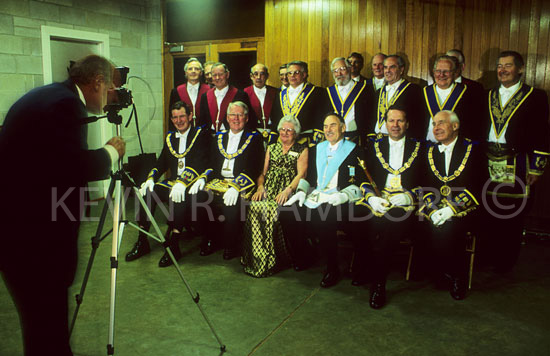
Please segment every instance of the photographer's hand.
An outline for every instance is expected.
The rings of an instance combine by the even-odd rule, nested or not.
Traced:
[[[112,138],[107,142],[107,145],[110,145],[114,147],[117,151],[119,155],[119,159],[123,157],[125,153],[125,148],[126,144],[122,137],[117,136]]]

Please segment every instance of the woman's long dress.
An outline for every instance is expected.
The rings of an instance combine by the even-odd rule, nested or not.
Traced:
[[[244,267],[244,272],[256,277],[266,277],[289,265],[290,259],[284,240],[283,233],[277,218],[278,205],[274,198],[289,185],[297,174],[297,162],[299,157],[306,145],[295,143],[286,154],[283,154],[282,145],[279,141],[268,146],[270,156],[268,169],[265,177],[264,184],[267,200],[251,202],[248,210],[243,245],[243,253],[241,261]]]

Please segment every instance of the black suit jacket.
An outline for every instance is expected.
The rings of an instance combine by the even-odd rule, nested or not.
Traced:
[[[279,89],[268,85],[266,87],[266,94],[263,107],[263,113],[267,119],[266,125],[268,129],[275,129],[277,128],[272,126],[272,122],[271,115],[273,107],[275,103],[278,98]],[[262,109],[260,106],[260,102],[254,91],[253,85],[248,87],[243,90],[248,96],[250,104],[249,110],[254,112],[257,122],[255,127],[263,128],[262,115]],[[271,121],[271,125],[268,125],[269,121]]]
[[[339,191],[353,184],[358,187],[367,180],[364,172],[358,164],[358,158],[364,160],[364,152],[360,146],[353,143],[355,146],[341,164],[338,171],[337,187]],[[317,145],[310,149],[310,153],[308,155],[308,166],[306,179],[312,189],[317,188],[317,177],[318,179],[316,159],[318,154],[324,154],[318,150],[321,146]]]
[[[187,92],[187,84],[182,84],[177,87],[172,89],[170,96],[169,109],[176,101],[181,101],[187,103],[193,109],[192,101]],[[197,96],[195,110],[194,114],[196,118],[200,118],[200,103],[202,99],[202,95],[210,89],[209,85],[202,82],[199,86],[199,90]],[[183,96],[179,94],[179,90],[183,92]]]
[[[417,84],[411,83],[395,102],[393,105],[394,106],[402,110],[406,111],[409,124],[408,134],[409,136],[420,140],[425,138],[424,125],[424,108],[422,90]],[[378,90],[375,97],[376,99],[373,106],[373,114],[372,116],[373,120],[369,126],[369,132],[375,132],[375,125],[377,124],[378,106],[380,95],[384,87],[382,88]],[[407,79],[403,80],[407,83]]]
[[[545,152],[549,152],[549,137],[548,122],[549,114],[548,97],[545,91],[534,88],[532,92],[514,114],[509,122],[505,135],[506,143],[521,153],[531,154],[535,151]],[[489,99],[487,96],[485,100],[486,107],[485,116],[486,127],[485,138],[488,138],[491,126]],[[532,87],[525,84],[521,84],[528,90]],[[492,89],[498,92],[499,87]]]
[[[384,167],[382,162],[389,164],[390,160],[390,151],[389,136],[385,135],[379,135],[373,137],[369,140],[366,152],[366,164],[373,179],[380,191],[384,189],[389,171]],[[403,164],[410,162],[410,167],[405,169],[400,175],[403,189],[411,192],[421,185],[421,179],[423,174],[425,174],[424,153],[424,148],[419,141],[407,137],[405,140],[405,146],[403,156]],[[377,156],[381,153],[381,157]]]
[[[426,162],[428,168],[423,180],[424,194],[423,198],[425,205],[422,211],[425,215],[430,216],[433,211],[445,206],[451,206],[455,213],[460,216],[465,215],[476,209],[477,206],[482,203],[482,188],[488,178],[486,166],[484,163],[484,155],[481,145],[459,135],[456,143],[453,149],[448,175],[445,171],[445,154],[439,150],[438,145],[431,145],[427,147]],[[443,186],[451,187],[450,196],[446,197],[441,192]],[[446,182],[439,178],[438,176],[444,179],[456,175],[456,177]],[[460,168],[463,163],[465,168]]]
[[[214,95],[212,101],[209,100],[209,92],[214,93],[216,88],[214,86],[201,96],[200,111],[200,116],[198,119],[197,126],[202,126],[206,125],[210,130],[214,122],[211,114],[210,107],[218,108],[215,97]],[[249,109],[248,112],[248,116],[247,129],[252,130],[256,128],[257,119],[253,110],[250,109],[250,104],[248,96],[243,90],[237,89],[236,93],[232,100],[227,102],[228,105],[230,102],[241,101],[245,103]],[[226,108],[219,113],[219,121],[224,125],[226,129],[230,129],[226,118],[227,114],[227,105],[222,104],[222,108]],[[236,87],[229,86],[230,90]]]
[[[0,214],[0,224],[5,230],[0,236],[2,247],[0,251],[0,269],[15,269],[38,268],[68,285],[72,280],[76,266],[76,246],[80,215],[83,210],[86,181],[108,178],[111,168],[111,161],[106,149],[88,150],[86,140],[86,126],[81,123],[88,115],[84,104],[80,99],[75,85],[71,80],[35,88],[18,100],[8,111],[0,135],[0,166],[4,173],[0,178],[1,187],[12,187],[3,191],[3,202],[11,205]],[[24,251],[26,263],[21,263],[20,255],[13,251]]]
[[[357,99],[354,105],[355,109],[355,121],[357,125],[357,133],[362,139],[363,148],[365,143],[363,139],[366,136],[370,129],[369,124],[373,121],[372,117],[372,107],[374,104],[375,97],[373,87],[367,83],[366,86]],[[334,107],[331,102],[330,95],[327,87],[327,106],[324,113],[332,112],[336,111]],[[322,129],[322,126],[319,128]]]
[[[314,86],[310,83],[305,83],[309,87],[313,87],[313,90],[304,104],[302,108],[296,117],[301,125],[302,132],[313,129],[322,130],[323,126],[322,119],[327,112],[326,111],[328,99],[324,88]],[[275,101],[272,112],[273,127],[276,128],[281,118],[284,116],[282,108],[282,91],[281,91]]]
[[[480,103],[483,97],[483,93],[478,92],[467,85],[466,90],[459,101],[455,106],[454,111],[460,119],[460,133],[465,137],[467,137],[475,141],[480,142],[485,139],[485,125],[483,121],[483,111]],[[429,110],[426,91],[431,90],[435,90],[436,83],[429,86],[424,88],[423,87],[424,117],[424,138],[425,140],[428,129],[432,129],[432,117]],[[463,87],[458,82],[455,91]],[[435,116],[437,112],[431,112]]]
[[[262,136],[256,132],[251,132],[246,129],[243,133],[239,142],[239,149],[241,149],[249,137],[251,137],[250,142],[241,154],[235,158],[233,173],[235,178],[242,174],[245,175],[255,183],[263,168],[264,158],[264,154]],[[229,131],[224,131],[216,134],[210,145],[211,149],[209,167],[212,171],[208,175],[208,180],[215,179],[224,179],[222,173],[223,165],[225,158],[220,151],[218,144],[221,139],[221,144],[224,149],[227,149]]]
[[[211,137],[207,128],[203,127],[189,128],[189,131],[186,141],[186,149],[190,149],[185,158],[185,163],[186,169],[191,169],[197,173],[197,177],[208,167],[209,152],[206,148],[210,146]],[[156,180],[169,169],[170,173],[169,180],[176,180],[178,177],[178,158],[173,155],[166,141],[168,139],[174,152],[178,153],[179,146],[181,138],[176,137],[175,132],[169,132],[164,143],[163,148],[154,168],[149,175]],[[183,179],[186,185],[192,180],[188,175],[187,179]]]

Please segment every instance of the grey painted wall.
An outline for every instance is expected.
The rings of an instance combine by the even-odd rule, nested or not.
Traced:
[[[43,85],[41,36],[40,25],[108,34],[110,45],[110,59],[116,64],[130,67],[129,75],[139,77],[129,79],[127,87],[132,90],[139,115],[144,151],[159,154],[163,143],[162,121],[163,117],[161,70],[162,66],[161,47],[161,15],[160,0],[46,0],[42,1],[22,0],[2,0],[0,8],[0,125],[4,120],[5,116],[11,105],[21,96],[32,88]],[[140,153],[136,134],[135,125],[131,124],[129,128],[122,130],[122,135],[127,141],[127,157]],[[130,113],[129,108],[121,111],[125,123]]]

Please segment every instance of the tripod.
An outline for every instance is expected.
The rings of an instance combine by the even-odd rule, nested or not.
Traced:
[[[118,255],[125,226],[128,224],[151,237],[162,244],[166,252],[170,258],[193,301],[198,308],[220,346],[222,355],[226,350],[226,346],[222,342],[204,311],[199,303],[200,299],[198,292],[195,292],[186,280],[180,267],[170,248],[170,244],[166,240],[162,234],[160,229],[138,189],[134,181],[121,168],[121,163],[119,160],[118,164],[119,170],[111,175],[111,179],[106,198],[95,234],[92,238],[92,249],[79,293],[75,296],[76,300],[76,306],[70,326],[69,335],[71,335],[74,327],[80,306],[82,303],[86,287],[97,250],[101,241],[104,239],[112,232],[112,244],[110,262],[111,272],[110,295],[109,334],[108,336],[107,355],[114,355],[114,335],[115,313],[116,291],[116,280],[118,264]],[[156,235],[151,234],[125,219],[125,213],[122,192],[122,178],[130,182],[135,195],[154,228]],[[113,228],[103,236],[101,235],[109,207],[113,200],[113,192],[114,194]],[[119,125],[117,125],[117,135],[119,135]]]

